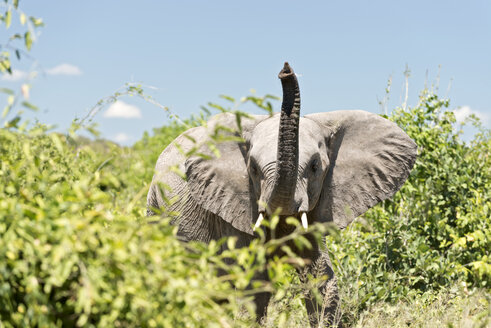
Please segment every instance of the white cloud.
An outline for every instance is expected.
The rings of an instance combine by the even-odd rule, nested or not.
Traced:
[[[69,75],[74,76],[83,74],[82,73],[82,72],[79,67],[78,67],[74,65],[64,63],[48,69],[46,69],[46,73],[49,75]]]
[[[131,138],[130,136],[124,133],[118,133],[111,139],[118,143],[124,143],[130,140]]]
[[[74,65],[64,63],[45,70],[46,74],[51,75],[59,75],[75,76],[83,74],[80,68]],[[35,77],[37,74],[35,71],[30,73],[22,70],[13,69],[11,74],[6,73],[1,75],[1,80],[4,81],[16,82],[17,81],[24,80]]]
[[[12,81],[12,82],[26,79],[27,78],[29,74],[26,72],[19,70],[13,69],[12,72],[12,74],[4,73],[1,78],[1,80],[8,81]]]
[[[137,107],[123,102],[118,100],[112,104],[111,105],[104,113],[103,115],[104,117],[113,118],[140,118],[142,117],[140,109]]]
[[[464,121],[466,117],[471,116],[469,115],[473,114],[479,118],[485,123],[488,119],[489,118],[487,113],[484,113],[480,111],[472,109],[470,106],[463,106],[453,110],[453,112],[455,116],[458,123],[460,123]]]

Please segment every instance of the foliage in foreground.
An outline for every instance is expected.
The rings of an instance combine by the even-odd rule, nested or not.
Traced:
[[[179,243],[175,235],[176,229],[168,224],[168,220],[150,223],[143,217],[146,191],[144,176],[151,168],[144,169],[144,159],[138,159],[138,154],[110,143],[105,144],[101,153],[94,152],[90,145],[80,146],[77,142],[57,133],[48,133],[44,127],[38,126],[26,133],[22,133],[1,129],[0,136],[0,257],[0,327],[36,326],[153,327],[176,327],[253,326],[251,292],[246,290],[255,271],[265,268],[265,256],[281,245],[274,241],[264,244],[259,240],[248,248],[235,250],[232,240],[226,241],[232,249],[217,256],[221,244],[214,242],[208,245]],[[273,284],[257,284],[254,291],[288,288],[291,259],[284,258],[268,264]],[[238,318],[235,314],[239,306],[249,314]],[[235,260],[238,265],[225,265],[225,258]],[[226,275],[218,277],[216,273],[219,267]]]
[[[483,328],[488,327],[491,322],[490,317],[490,296],[482,290],[469,294],[456,286],[452,286],[448,290],[443,290],[431,296],[433,300],[429,301],[423,297],[404,301],[399,301],[393,304],[382,302],[378,302],[372,305],[365,311],[361,315],[354,327],[359,328],[391,327],[396,328],[416,327],[425,328],[441,327],[456,328]]]
[[[419,156],[408,180],[395,196],[369,211],[344,231],[328,238],[328,245],[333,255],[333,261],[341,283],[347,308],[345,319],[351,323],[368,305],[383,301],[396,302],[424,294],[431,299],[431,293],[446,288],[458,282],[467,287],[480,287],[489,290],[491,282],[491,182],[491,160],[489,156],[491,145],[490,131],[482,128],[476,119],[471,119],[480,130],[469,143],[463,141],[453,113],[445,110],[449,106],[447,101],[425,91],[421,96],[419,104],[408,110],[396,109],[389,118],[401,126],[419,146]]]
[[[146,135],[131,148],[123,148],[111,143],[89,143],[47,131],[45,127],[37,126],[27,132],[0,129],[0,326],[144,326],[234,327],[254,325],[251,298],[253,291],[246,289],[254,273],[266,265],[265,256],[281,245],[274,241],[264,244],[259,240],[248,248],[217,255],[221,243],[183,245],[176,240],[174,229],[165,220],[151,224],[144,217],[145,197],[156,158],[161,151],[186,126],[174,123],[155,131],[153,136]],[[418,311],[438,304],[443,289],[460,284],[464,291],[479,287],[489,292],[490,277],[489,262],[490,237],[489,206],[490,192],[489,131],[483,130],[468,144],[460,140],[452,112],[444,112],[447,102],[425,93],[417,106],[406,111],[396,110],[390,118],[402,127],[420,146],[420,155],[409,180],[394,198],[372,209],[345,231],[329,236],[327,242],[339,281],[342,299],[343,321],[349,326],[366,325],[370,313],[383,313],[375,321],[397,309],[404,311],[404,303]],[[300,295],[302,290],[289,263],[300,259],[282,258],[267,266],[273,284],[257,284],[255,291],[267,288],[276,292],[277,297],[271,308],[267,326],[305,326],[306,318]],[[483,323],[489,314],[489,299],[481,297],[469,317]],[[240,265],[225,265],[225,257],[235,258]],[[218,267],[226,272],[226,276],[216,277]],[[186,125],[197,125],[201,119],[192,119]],[[417,324],[418,318],[414,315],[406,319]],[[460,325],[456,319],[449,323]]]
[[[425,328],[443,327],[452,328],[486,328],[491,324],[491,296],[484,290],[475,290],[470,292],[457,285],[452,285],[440,291],[414,298],[410,298],[391,303],[383,301],[378,301],[368,305],[365,310],[359,312],[356,318],[351,317],[349,321],[345,318],[344,327],[365,328],[377,328],[381,327],[400,328],[414,327]],[[279,315],[287,311],[293,314],[289,318],[287,327],[306,327],[306,317],[301,300],[297,297],[272,303],[268,319],[264,327],[280,327],[277,324]],[[354,309],[350,306],[355,305],[350,300],[345,298],[342,305],[344,313]]]

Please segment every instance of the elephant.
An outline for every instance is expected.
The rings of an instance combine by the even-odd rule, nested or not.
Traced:
[[[147,216],[155,215],[155,209],[163,207],[178,212],[180,216],[171,223],[178,225],[178,237],[185,241],[197,241],[208,242],[225,237],[236,236],[238,248],[246,246],[255,238],[263,220],[276,211],[280,217],[275,236],[280,237],[292,232],[292,226],[286,224],[286,217],[294,217],[305,227],[315,222],[330,222],[342,229],[364,212],[378,203],[393,196],[408,177],[417,156],[417,146],[396,124],[376,114],[359,110],[343,110],[310,114],[300,117],[300,92],[297,78],[289,64],[285,63],[279,75],[283,91],[281,112],[273,115],[249,115],[238,122],[235,114],[221,113],[211,118],[206,125],[192,128],[183,133],[162,152],[156,164],[155,173],[147,197]],[[305,301],[311,326],[319,325],[319,313],[327,313],[325,325],[333,325],[339,301],[333,269],[328,255],[316,241],[312,239],[313,247],[307,250],[298,251],[302,257],[310,259],[309,265],[323,268],[318,274],[330,277],[320,289],[321,294],[328,292],[327,284],[333,286],[330,304],[318,304],[313,297],[306,296]],[[196,146],[196,141],[206,142],[218,127],[228,128],[232,136],[240,137],[216,144],[220,155],[209,158],[193,155],[188,158],[183,154]],[[257,320],[265,316],[271,294],[264,292],[255,296]],[[163,196],[158,184],[164,184],[170,187]],[[172,168],[176,167],[187,176],[184,181]],[[163,199],[177,198],[171,206]],[[204,145],[201,152],[210,152]]]

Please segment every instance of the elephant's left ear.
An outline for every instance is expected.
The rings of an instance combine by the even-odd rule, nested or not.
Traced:
[[[339,228],[344,228],[355,218],[378,203],[392,196],[402,185],[407,178],[414,164],[417,154],[417,145],[394,123],[375,114],[357,110],[348,110],[306,115],[305,117],[315,121],[325,127],[330,167],[324,181],[323,190],[318,203],[312,214],[318,221],[333,221]]]
[[[186,174],[190,195],[204,209],[218,216],[238,230],[252,235],[253,217],[257,217],[257,205],[253,194],[246,163],[247,151],[247,140],[257,124],[269,116],[263,115],[256,115],[249,118],[242,118],[240,129],[237,124],[237,118],[231,114],[219,114],[209,121],[207,129],[202,135],[202,140],[197,140],[205,143],[198,151],[202,156],[195,155],[188,158],[185,163]],[[233,139],[226,141],[215,143],[210,137],[220,135],[222,139]],[[219,150],[219,157],[216,152],[212,150]],[[242,137],[244,140],[236,140]]]

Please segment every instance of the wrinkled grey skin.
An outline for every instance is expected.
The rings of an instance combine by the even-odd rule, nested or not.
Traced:
[[[218,145],[222,157],[205,160],[197,156],[186,158],[176,148],[177,143],[185,152],[195,146],[189,137],[199,142],[207,140],[217,126],[225,126],[238,131],[235,115],[222,113],[210,119],[208,125],[187,130],[162,152],[156,165],[156,171],[147,199],[148,215],[154,215],[152,208],[166,207],[170,210],[179,212],[180,216],[172,222],[179,226],[177,235],[185,241],[196,240],[207,242],[229,236],[237,236],[239,246],[246,246],[255,238],[253,227],[260,213],[269,214],[281,207],[280,222],[275,232],[278,237],[291,232],[292,228],[283,221],[288,216],[300,218],[302,213],[307,213],[308,222],[332,222],[340,228],[344,228],[355,218],[379,202],[392,196],[402,185],[408,176],[416,157],[416,145],[397,125],[377,115],[365,111],[351,110],[311,114],[300,118],[300,96],[297,80],[290,66],[286,63],[279,76],[282,82],[284,95],[281,113],[272,116],[260,115],[242,119],[240,136],[245,140],[241,143],[229,141]],[[314,275],[327,275],[332,295],[330,304],[318,304],[307,296],[306,304],[312,326],[317,326],[320,313],[325,312],[325,325],[333,323],[338,303],[337,289],[331,263],[326,252],[311,238],[315,247],[311,250],[298,251],[299,255],[311,259],[312,266],[306,269]],[[270,296],[268,292],[257,296],[255,300],[258,320],[265,315]],[[177,197],[177,202],[170,206],[166,206],[158,186],[159,182],[168,185],[172,191],[166,193],[167,198]],[[187,182],[168,169],[177,164],[181,171],[187,173]],[[258,279],[268,279],[264,272]],[[322,285],[320,290],[323,294],[326,289]],[[200,150],[209,153],[206,146]]]

